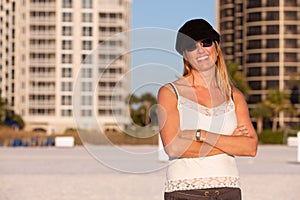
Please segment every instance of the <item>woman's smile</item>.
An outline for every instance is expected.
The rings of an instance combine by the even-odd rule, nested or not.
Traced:
[[[197,58],[197,61],[201,61],[206,59],[210,56],[204,56]]]

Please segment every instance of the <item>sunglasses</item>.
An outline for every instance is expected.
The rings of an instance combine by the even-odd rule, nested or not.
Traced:
[[[213,40],[211,39],[205,39],[200,41],[199,41],[201,46],[204,47],[208,47],[212,46],[213,42]],[[191,44],[186,47],[186,50],[190,52],[195,50],[196,48],[197,50],[197,43],[199,42],[195,42]]]

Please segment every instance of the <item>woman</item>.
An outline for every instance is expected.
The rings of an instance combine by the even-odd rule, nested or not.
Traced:
[[[183,56],[184,68],[183,76],[177,80],[161,87],[158,94],[160,132],[165,151],[172,161],[168,167],[165,194],[165,199],[224,199],[241,199],[241,192],[239,184],[239,177],[234,156],[255,156],[257,148],[257,136],[250,119],[246,102],[242,93],[232,85],[229,79],[224,59],[219,44],[221,38],[208,22],[202,19],[195,19],[187,22],[179,29],[176,40],[176,50]]]

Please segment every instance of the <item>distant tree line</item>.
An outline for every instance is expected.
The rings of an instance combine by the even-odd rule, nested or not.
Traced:
[[[4,125],[20,129],[23,129],[25,125],[25,123],[21,116],[17,114],[12,110],[9,109],[6,101],[2,98],[0,98],[0,125]]]
[[[262,102],[258,103],[255,107],[250,109],[250,114],[256,123],[257,127],[257,132],[260,133],[263,131],[263,125],[265,120],[271,122],[272,120],[272,131],[278,131],[278,119],[280,113],[284,112],[286,115],[295,116],[297,115],[297,111],[292,104],[299,103],[299,92],[300,84],[299,75],[295,75],[291,80],[289,84],[291,85],[292,91],[282,91],[277,88],[269,88],[268,93],[266,99]],[[239,63],[235,63],[227,62],[228,70],[233,82],[234,82],[235,86],[239,89],[244,93],[247,98],[251,89],[248,85],[246,79],[246,75],[238,70]],[[280,129],[286,128],[281,124],[279,124]]]
[[[291,92],[286,91],[282,91],[277,88],[270,88],[267,95],[266,99],[262,102],[258,103],[254,108],[250,108],[250,115],[254,122],[256,122],[256,128],[258,133],[262,132],[264,128],[264,121],[271,122],[272,126],[272,131],[278,131],[278,119],[279,115],[283,112],[288,115],[293,116],[297,115],[297,112],[293,105],[295,103],[299,103],[298,95],[298,91],[300,87],[300,82],[299,77],[295,76],[290,82],[292,86]],[[127,99],[132,119],[135,124],[141,126],[146,126],[151,122],[157,125],[157,118],[156,114],[155,109],[150,110],[151,107],[157,103],[156,97],[150,93],[144,93],[140,97],[133,94],[129,96]],[[228,71],[234,85],[236,87],[244,94],[247,100],[250,93],[251,89],[247,83],[246,76],[239,68],[240,65],[237,63],[227,62]],[[286,128],[281,124],[279,124],[279,129]]]
[[[140,96],[138,96],[134,94],[129,95],[127,98],[127,104],[128,102],[131,117],[134,124],[143,127],[149,125],[151,122],[151,125],[157,125],[157,117],[155,108],[151,107],[157,104],[157,100],[155,96],[151,93],[145,93]]]

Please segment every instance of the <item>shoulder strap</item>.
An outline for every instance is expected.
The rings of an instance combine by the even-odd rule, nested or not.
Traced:
[[[174,91],[177,99],[178,99],[178,95],[179,97],[178,92],[176,86],[172,83],[170,81],[169,85],[170,84]]]

